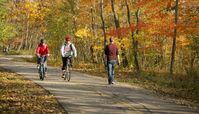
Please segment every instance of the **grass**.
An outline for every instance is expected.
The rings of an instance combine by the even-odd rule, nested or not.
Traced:
[[[66,113],[59,103],[57,101],[54,96],[40,86],[36,84],[29,80],[25,79],[21,76],[11,72],[2,68],[0,68],[0,109],[2,114],[15,113],[25,114],[30,113],[40,114],[41,113],[52,113],[61,114]]]
[[[21,51],[11,50],[7,53],[10,55],[21,55],[26,54],[27,55],[31,55],[35,53],[33,50],[25,50]]]

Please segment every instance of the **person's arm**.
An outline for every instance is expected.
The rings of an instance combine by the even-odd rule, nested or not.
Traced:
[[[47,43],[46,45],[46,53],[48,57],[49,55],[49,49]]]
[[[38,47],[36,49],[36,54],[39,58],[40,55],[39,52],[40,48],[39,44]]]
[[[117,64],[120,65],[120,58],[118,50],[118,47],[116,51],[117,59]]]
[[[104,50],[105,52],[106,57],[108,54],[108,46],[106,46]]]
[[[120,57],[121,56],[117,55],[117,64],[120,65]]]
[[[74,57],[77,57],[77,51],[74,45],[75,44],[72,44],[72,48],[74,55]]]
[[[107,67],[108,57],[108,45],[107,45],[104,50],[103,58],[104,60],[105,67]]]
[[[63,58],[64,56],[64,45],[62,45],[60,51]]]

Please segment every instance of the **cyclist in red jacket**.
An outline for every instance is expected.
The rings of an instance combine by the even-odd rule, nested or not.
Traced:
[[[43,55],[44,58],[46,68],[45,66],[46,72],[47,70],[47,56],[49,56],[49,52],[48,45],[46,44],[44,39],[41,39],[39,44],[38,45],[36,49],[37,61],[37,68],[39,68],[40,60],[40,59]]]

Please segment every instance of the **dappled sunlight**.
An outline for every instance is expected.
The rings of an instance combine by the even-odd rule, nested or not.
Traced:
[[[195,113],[199,114],[199,88],[198,84],[199,80],[199,5],[199,0],[0,0],[0,66],[13,72],[17,73],[16,77],[20,75],[26,79],[32,81],[47,90],[53,95],[58,98],[64,109],[73,114],[128,114],[151,113],[164,114],[177,113],[181,114],[186,113]],[[1,76],[5,83],[10,82],[10,84],[21,82],[19,80],[11,81],[16,78],[6,78]],[[44,62],[41,56],[45,56],[45,61],[44,70],[40,63]],[[23,112],[20,113],[35,113],[30,110]],[[69,78],[64,76],[65,74],[71,74]],[[61,71],[67,68],[63,73]],[[72,72],[68,73],[68,69]],[[15,113],[14,109],[11,113]],[[6,70],[1,73],[6,73]],[[44,113],[43,111],[38,113]]]
[[[108,114],[113,114],[111,113],[118,114],[124,113],[131,114],[141,114],[150,112],[157,113],[178,113],[182,114],[196,111],[198,110],[192,110],[186,107],[187,106],[178,105],[167,99],[162,99],[156,95],[149,91],[143,89],[139,87],[135,87],[130,85],[118,82],[113,85],[107,85],[107,79],[103,78],[95,77],[85,74],[77,72],[72,72],[70,83],[62,78],[61,77],[61,70],[50,66],[47,73],[47,77],[43,81],[39,79],[39,76],[35,67],[35,64],[29,64],[21,62],[5,61],[0,59],[0,66],[1,66],[16,72],[21,75],[28,79],[32,80],[36,83],[48,90],[52,95],[56,97],[58,101],[62,104],[65,109],[66,110],[71,113],[100,113],[100,112]]]

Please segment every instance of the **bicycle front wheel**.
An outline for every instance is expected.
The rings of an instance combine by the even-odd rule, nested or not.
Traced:
[[[40,65],[40,79],[43,80],[44,80],[45,74],[45,70],[44,65]]]
[[[65,73],[64,80],[68,79],[66,80],[69,81],[70,81],[71,77],[71,73],[69,69],[67,69]]]
[[[70,81],[71,77],[71,74],[69,70],[67,73],[67,81]]]

